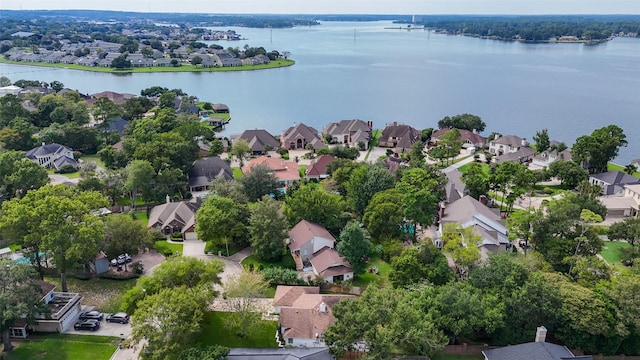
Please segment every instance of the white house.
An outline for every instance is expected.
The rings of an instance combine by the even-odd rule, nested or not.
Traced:
[[[65,165],[71,165],[76,168],[80,167],[74,157],[74,155],[72,150],[66,146],[54,143],[50,144],[42,143],[42,146],[37,147],[28,151],[26,155],[28,159],[37,163],[42,167],[59,169]]]
[[[13,95],[18,96],[23,89],[17,86],[11,85],[10,86],[0,87],[0,97],[2,97],[6,95]]]

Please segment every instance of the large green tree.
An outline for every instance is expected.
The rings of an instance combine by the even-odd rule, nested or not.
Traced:
[[[395,183],[393,175],[384,167],[376,165],[366,165],[358,168],[352,172],[350,177],[345,186],[347,193],[347,201],[358,214],[362,215],[372,197],[378,192],[392,188]]]
[[[453,116],[447,116],[442,119],[438,122],[438,128],[442,129],[449,128],[466,129],[464,130],[481,132],[485,130],[486,124],[479,116],[471,114],[466,113]]]
[[[408,247],[404,249],[400,255],[393,258],[391,262],[392,271],[389,275],[389,279],[394,287],[406,287],[424,282],[428,282],[435,285],[442,285],[447,283],[455,278],[455,274],[448,265],[447,259],[442,252],[434,244],[429,243],[414,247]]]
[[[461,176],[461,179],[465,184],[470,196],[478,200],[481,195],[487,195],[489,191],[490,187],[489,180],[489,176],[487,171],[485,171],[485,166],[478,163],[470,163],[467,167],[465,171]]]
[[[250,172],[244,175],[240,180],[240,182],[243,186],[244,192],[250,202],[254,202],[266,195],[276,195],[278,192],[278,184],[276,176],[273,173],[267,166],[259,165],[258,166],[252,167]]]
[[[231,311],[230,315],[224,325],[231,331],[239,337],[244,338],[252,334],[256,328],[256,324],[262,319],[262,313],[267,310],[261,308],[259,298],[265,297],[268,285],[262,273],[253,271],[243,270],[242,272],[229,276],[225,282],[224,287],[224,295],[227,305]]]
[[[371,235],[373,239],[379,242],[386,239],[394,239],[399,238],[401,234],[400,227],[402,225],[404,217],[404,209],[401,202],[403,196],[402,192],[394,188],[378,192],[373,197],[366,208],[362,220],[365,227]]]
[[[130,162],[125,169],[126,179],[124,185],[124,189],[129,192],[131,203],[131,207],[135,209],[137,197],[142,192],[143,197],[148,199],[151,195],[152,180],[155,174],[155,171],[149,162],[144,160],[135,160]]]
[[[284,240],[287,236],[287,223],[286,219],[281,212],[281,204],[277,201],[268,196],[264,196],[262,200],[256,203],[251,209],[251,214],[248,229],[251,236],[251,244],[257,257],[265,261],[272,262],[279,261],[282,257],[284,249]]]
[[[443,188],[441,184],[433,174],[422,168],[413,168],[403,172],[401,181],[397,183],[395,188],[403,194],[401,201],[405,210],[405,218],[413,222],[423,226],[428,226],[432,224],[438,211],[438,203],[444,196]]]
[[[36,163],[26,159],[24,153],[15,151],[0,151],[0,203],[15,197],[22,197],[30,190],[35,190],[47,184],[49,179],[46,170]]]
[[[588,179],[589,177],[588,171],[581,166],[576,163],[572,161],[555,161],[549,165],[549,171],[550,175],[555,177],[561,181],[561,185],[563,185],[569,188],[575,188],[579,183]]]
[[[337,247],[338,253],[350,263],[355,275],[362,274],[366,268],[366,264],[372,248],[368,233],[362,228],[358,222],[352,221],[346,225],[339,235],[339,241]]]
[[[291,226],[293,226],[303,219],[315,222],[320,224],[331,230],[335,230],[340,229],[343,223],[343,213],[346,207],[344,201],[340,195],[327,192],[313,184],[307,184],[294,192],[292,196],[287,196],[284,201],[283,212],[287,218]]]
[[[550,144],[550,140],[548,132],[548,128],[547,130],[546,128],[539,131],[537,131],[533,138],[536,144],[536,151],[539,153],[546,151],[549,148]]]
[[[249,213],[246,204],[236,203],[231,199],[218,196],[209,196],[196,213],[196,231],[199,238],[205,241],[210,241],[216,244],[226,246],[228,252],[228,246],[230,242],[238,245],[244,244],[247,238],[247,231],[246,227],[248,223]]]
[[[138,253],[143,248],[152,244],[153,240],[151,234],[145,225],[135,221],[128,215],[120,214],[122,215],[113,215],[106,217],[104,221],[105,225],[105,237],[101,245],[101,249],[112,258],[120,254],[127,253],[134,255]]]
[[[594,130],[591,135],[585,135],[577,138],[571,150],[572,158],[577,164],[585,166],[590,173],[599,173],[607,171],[608,162],[614,159],[618,154],[620,147],[627,146],[628,142],[624,133],[623,129],[616,125],[609,125],[604,127]]]

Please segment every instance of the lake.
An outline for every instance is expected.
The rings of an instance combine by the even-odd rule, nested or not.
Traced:
[[[265,29],[231,28],[249,40],[236,42],[218,42],[223,46],[262,46],[269,50],[289,51],[297,63],[292,67],[261,71],[202,73],[164,73],[120,75],[14,65],[0,64],[0,73],[14,81],[21,79],[62,82],[68,87],[84,93],[94,93],[107,90],[139,94],[142,89],[157,85],[172,89],[178,88],[205,101],[225,103],[230,107],[233,119],[224,134],[238,133],[245,129],[264,128],[276,135],[295,123],[303,122],[321,131],[325,124],[339,120],[357,118],[373,121],[375,129],[395,121],[419,128],[434,127],[443,116],[465,113],[479,114],[486,123],[485,137],[492,131],[532,138],[536,131],[547,128],[552,139],[572,144],[577,137],[609,124],[615,124],[623,128],[630,144],[621,150],[616,162],[625,165],[640,155],[640,145],[636,136],[640,131],[640,39],[620,38],[595,46],[576,44],[526,44],[438,34],[423,30],[408,31],[387,29],[392,23],[382,22],[326,22],[319,26],[288,29]]]

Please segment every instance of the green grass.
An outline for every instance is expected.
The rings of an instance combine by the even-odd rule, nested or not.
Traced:
[[[232,348],[276,348],[275,335],[277,325],[276,321],[260,321],[254,328],[253,334],[245,338],[240,338],[230,331],[225,328],[224,324],[225,320],[230,316],[230,313],[220,312],[207,312],[204,316],[201,333],[195,341],[202,345],[220,345]]]
[[[59,360],[108,360],[116,350],[120,338],[114,337],[83,335],[57,334],[32,334],[27,341],[20,343],[11,353],[2,353],[5,360],[29,360],[36,359]]]
[[[621,263],[622,257],[622,250],[626,248],[631,246],[629,243],[620,241],[605,241],[603,248],[601,252],[601,256],[611,265],[617,264],[616,265]]]
[[[174,254],[179,251],[181,255],[183,251],[183,244],[179,244],[169,243],[165,240],[155,241],[153,248],[161,254],[163,255],[167,252],[170,251]]]
[[[52,174],[64,176],[69,179],[73,179],[81,177],[80,176],[80,172],[78,171],[74,171],[76,172],[62,174],[58,173],[56,173],[54,169],[50,169],[46,172],[50,175],[54,175]]]
[[[439,355],[433,355],[432,360],[480,360],[484,359],[484,356],[480,355],[469,355],[447,354],[437,354]]]
[[[370,147],[378,146],[379,140],[381,136],[382,132],[382,130],[380,129],[375,129],[374,131],[373,129],[371,136],[372,136],[371,140]]]
[[[534,189],[534,196],[545,197],[557,195],[565,192],[569,190],[566,186],[562,185],[535,185],[533,191]],[[550,193],[546,193],[547,189],[552,191]]]
[[[377,286],[385,286],[389,285],[389,281],[388,276],[392,269],[390,264],[379,258],[372,258],[367,265],[367,270],[373,266],[377,266],[379,272],[377,274],[366,272],[363,274],[357,276],[353,283],[354,286],[362,287],[366,287],[371,284],[375,284]]]
[[[252,65],[246,65],[234,67],[223,67],[205,68],[193,65],[184,64],[177,67],[170,66],[160,67],[145,67],[124,69],[120,70],[108,67],[94,67],[71,64],[56,64],[40,62],[25,62],[8,60],[4,57],[0,57],[0,62],[19,65],[49,67],[89,71],[96,72],[119,73],[144,73],[167,72],[209,72],[232,71],[246,71],[268,69],[291,66],[295,64],[295,61],[290,59],[280,59],[272,61],[268,64]]]
[[[458,168],[458,169],[461,173],[465,173],[469,167],[473,164],[473,162],[464,165]],[[490,165],[483,163],[477,163],[479,164],[483,167],[482,168],[487,175],[489,173]]]
[[[243,174],[241,168],[233,167],[232,170],[234,179],[238,180],[242,178],[243,176]]]
[[[18,244],[9,244],[8,246],[11,250],[13,252],[20,251],[22,248],[22,246]]]
[[[90,161],[94,162],[99,166],[103,168],[106,168],[106,165],[104,163],[97,154],[92,154],[94,155],[83,155],[79,158],[85,162],[89,162]]]
[[[290,253],[287,251],[282,260],[278,262],[266,262],[260,259],[254,254],[249,255],[249,256],[241,261],[241,263],[245,268],[249,268],[252,263],[254,268],[254,269],[258,269],[262,265],[263,268],[272,267],[277,267],[290,268],[295,267],[295,263]]]
[[[624,173],[625,171],[625,166],[609,162],[607,168],[608,171],[619,171]],[[640,178],[640,172],[635,172],[631,175],[637,178]]]
[[[94,278],[87,280],[78,279],[70,275],[67,275],[67,283],[69,291],[78,293],[83,297],[82,304],[94,306],[100,311],[108,313],[120,311],[120,301],[123,294],[129,289],[135,286],[137,279],[118,280],[108,279]],[[62,291],[62,288],[59,276],[53,277],[46,276],[45,280],[50,283],[56,285],[55,291]]]
[[[145,210],[141,210],[139,211],[135,211],[134,214],[134,219],[135,221],[140,223],[146,227],[148,224],[148,218],[147,211]]]
[[[306,167],[307,169],[308,165],[299,165],[299,174],[301,178],[304,178],[306,175]]]

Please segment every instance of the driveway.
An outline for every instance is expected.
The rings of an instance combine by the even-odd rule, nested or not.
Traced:
[[[151,250],[137,254],[132,257],[132,262],[138,262],[142,263],[145,276],[146,275],[150,275],[155,267],[164,261],[165,261],[165,257],[156,251],[152,249]]]
[[[130,335],[132,330],[130,324],[110,323],[105,320],[102,320],[99,329],[95,331],[82,330],[80,331],[75,330],[72,328],[64,333],[71,334],[88,335],[105,336],[109,336],[123,338],[128,338]]]

